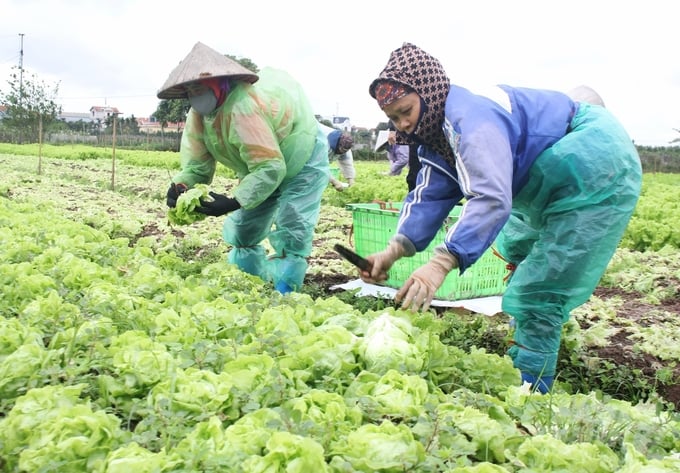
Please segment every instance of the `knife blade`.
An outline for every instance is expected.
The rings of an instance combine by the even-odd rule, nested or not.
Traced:
[[[356,253],[352,250],[342,245],[343,244],[336,243],[334,246],[335,251],[339,253],[342,257],[360,269],[364,271],[370,271],[372,266],[370,262]]]

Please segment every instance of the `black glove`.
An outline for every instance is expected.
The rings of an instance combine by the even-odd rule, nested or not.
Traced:
[[[171,208],[176,208],[177,200],[181,194],[187,191],[188,187],[184,184],[181,183],[177,184],[173,182],[167,192],[166,200],[167,206]]]
[[[198,212],[211,216],[221,216],[238,209],[241,207],[240,203],[235,199],[211,191],[209,194],[213,199],[213,201],[200,200],[201,206],[194,209]]]

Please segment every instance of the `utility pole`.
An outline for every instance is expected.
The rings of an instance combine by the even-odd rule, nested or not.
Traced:
[[[18,33],[21,38],[20,59],[19,63],[20,75],[19,101],[19,107],[20,109],[22,105],[23,91],[23,40],[24,34],[22,33]]]
[[[111,191],[115,190],[115,185],[116,163],[115,151],[116,143],[116,129],[117,117],[120,112],[112,112],[113,121],[112,142],[112,162],[111,185]]]
[[[18,33],[21,39],[20,58],[19,64],[20,74],[19,97],[18,104],[19,112],[21,117],[25,116],[23,109],[23,47],[23,40],[24,34],[22,33]],[[23,127],[21,127],[19,131],[19,143],[23,143]]]

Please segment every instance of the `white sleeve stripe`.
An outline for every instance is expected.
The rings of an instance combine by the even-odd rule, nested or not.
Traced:
[[[411,213],[411,204],[422,201],[422,193],[425,188],[429,185],[431,177],[431,169],[429,166],[425,166],[421,169],[421,173],[423,177],[423,182],[416,186],[414,190],[414,195],[412,203],[407,203],[402,207],[401,215],[397,224],[397,229],[402,225],[403,221],[409,217]]]
[[[447,232],[445,237],[445,241],[452,241],[452,236],[463,217],[463,215],[465,211],[465,205],[463,205],[459,216],[453,226],[450,227]]]
[[[459,184],[464,195],[467,196],[477,196],[472,191],[470,183],[470,177],[468,172],[462,159],[456,159],[456,168],[458,173],[459,179]]]
[[[426,163],[431,167],[437,168],[440,171],[448,176],[455,181],[458,182],[458,179],[446,169],[435,163],[426,159],[421,159],[422,161]]]
[[[482,96],[487,98],[495,102],[509,113],[512,114],[512,108],[509,96],[503,89],[498,86],[489,86],[476,89],[469,88],[469,90],[476,95]]]

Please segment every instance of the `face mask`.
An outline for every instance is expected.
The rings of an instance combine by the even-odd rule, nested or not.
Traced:
[[[214,94],[211,90],[207,90],[199,95],[187,97],[192,108],[198,113],[203,116],[208,115],[216,109],[217,105],[217,99]]]

